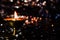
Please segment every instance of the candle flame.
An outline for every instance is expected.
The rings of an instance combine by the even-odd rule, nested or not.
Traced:
[[[15,10],[14,13],[14,18],[18,18],[17,12]]]

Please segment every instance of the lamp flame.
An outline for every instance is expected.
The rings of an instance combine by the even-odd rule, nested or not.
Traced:
[[[14,13],[14,18],[18,18],[17,12],[15,10]]]

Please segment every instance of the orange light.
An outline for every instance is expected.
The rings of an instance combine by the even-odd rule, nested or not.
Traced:
[[[36,20],[36,17],[32,18],[35,20]]]
[[[31,20],[34,20],[32,17]]]
[[[32,25],[34,22],[35,21],[31,21]]]
[[[36,5],[36,4],[33,0],[32,5],[32,6]]]
[[[19,4],[20,4],[19,0],[16,2]]]
[[[35,22],[37,22],[37,19],[35,19]]]
[[[21,21],[26,19],[25,16],[19,16],[21,17],[18,16],[16,11],[14,11],[14,15],[13,16],[15,17],[10,18],[8,17],[3,20],[10,21]]]
[[[28,19],[28,16],[26,16],[26,19]]]

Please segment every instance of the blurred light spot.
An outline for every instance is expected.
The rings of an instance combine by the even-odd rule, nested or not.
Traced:
[[[55,25],[52,24],[51,26],[53,27]]]
[[[26,25],[24,22],[23,25]]]
[[[9,40],[8,37],[4,37],[7,39],[5,40]]]
[[[60,14],[57,14],[57,16],[60,16]]]
[[[32,5],[32,6],[36,5],[36,4],[33,0]]]
[[[27,19],[25,22],[26,24],[30,24],[30,23]]]
[[[40,19],[41,20],[42,20],[41,16]]]
[[[4,13],[4,12],[3,8],[0,12],[0,13]]]
[[[48,14],[48,10],[45,10],[47,14]]]
[[[2,32],[4,33],[6,31],[3,30]]]
[[[23,1],[25,0],[20,0]]]
[[[20,7],[18,6],[13,6],[18,9]]]
[[[32,20],[31,23],[34,23]]]
[[[19,32],[19,35],[23,34],[21,33],[23,32]]]
[[[46,1],[45,0],[42,4],[43,6],[46,5]]]
[[[28,4],[23,4],[26,6],[28,6]]]
[[[39,0],[36,0],[37,3]]]
[[[24,0],[24,2],[28,2],[28,0]]]
[[[25,18],[28,19],[28,16]]]
[[[10,22],[10,25],[13,26],[13,24],[14,23]]]
[[[54,18],[57,19],[59,17],[57,16]]]
[[[37,6],[40,6],[40,4],[37,4]]]
[[[15,16],[13,15],[9,15],[13,18]],[[8,15],[7,17],[9,17]]]
[[[60,17],[60,14],[57,14],[55,18],[56,19]]]
[[[22,30],[20,29],[17,31],[20,32]]]
[[[10,29],[13,33],[13,29],[11,28]]]
[[[18,34],[16,34],[16,37],[18,37]]]
[[[3,24],[0,24],[0,26],[3,26]]]
[[[1,39],[5,39],[2,37],[0,37]]]
[[[18,0],[17,3],[20,4],[20,1]]]
[[[10,2],[13,2],[13,0],[10,0]]]

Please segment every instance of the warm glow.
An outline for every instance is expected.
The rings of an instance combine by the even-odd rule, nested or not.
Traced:
[[[46,4],[46,1],[45,1],[41,4],[44,5]]]
[[[24,18],[26,17],[22,15],[20,18]]]
[[[28,16],[26,16],[26,19],[28,19]]]
[[[52,24],[51,26],[53,27],[55,25]]]
[[[18,6],[13,6],[18,9],[20,7]]]
[[[31,23],[27,20],[25,20],[26,25],[27,24],[29,24]]]
[[[37,3],[39,0],[36,0]]]
[[[41,20],[42,20],[41,16],[40,19]]]
[[[17,12],[15,10],[14,14],[14,18],[18,18]]]
[[[28,2],[28,0],[24,0],[24,2]]]
[[[13,35],[15,36],[16,30],[14,27]]]
[[[6,17],[8,18],[6,18],[3,20],[10,21],[21,21],[26,19],[26,16],[21,15],[23,16],[18,16],[16,11],[14,11],[14,14],[12,18]]]
[[[36,4],[34,3],[36,2],[32,2],[32,5]]]
[[[17,3],[20,4],[20,1],[18,0]]]
[[[31,20],[34,20],[32,17]]]
[[[31,21],[31,23],[34,23],[34,21]]]
[[[36,17],[34,17],[33,19],[35,22],[36,18]]]
[[[10,2],[13,2],[13,0],[10,0]]]

